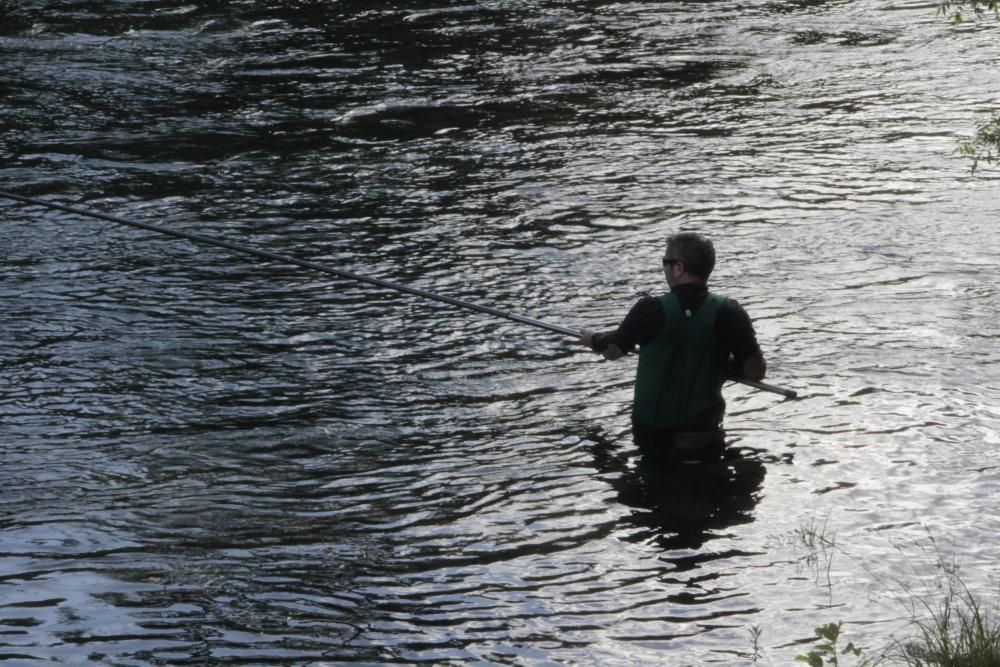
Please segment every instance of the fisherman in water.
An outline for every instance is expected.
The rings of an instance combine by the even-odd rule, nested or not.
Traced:
[[[750,317],[734,299],[709,291],[707,283],[715,264],[715,250],[711,241],[698,233],[682,232],[668,237],[662,264],[670,291],[658,297],[645,296],[634,305],[616,330],[603,333],[582,329],[580,343],[610,360],[617,360],[638,346],[639,354],[632,412],[633,435],[645,462],[655,468],[674,468],[678,462],[699,461],[707,463],[720,461],[724,455],[725,443],[722,427],[725,405],[721,390],[725,377],[736,377],[759,381],[765,376],[766,366]]]

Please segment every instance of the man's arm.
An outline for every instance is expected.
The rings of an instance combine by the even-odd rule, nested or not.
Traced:
[[[767,367],[765,359],[756,338],[756,334],[750,317],[738,302],[729,297],[720,312],[719,331],[724,338],[733,356],[729,370],[731,375],[760,382],[765,376]]]
[[[643,297],[632,308],[616,330],[603,333],[597,333],[585,328],[581,332],[580,343],[605,357],[605,359],[614,360],[621,358],[638,346],[647,342],[660,332],[665,321],[665,315],[659,300],[653,297]]]

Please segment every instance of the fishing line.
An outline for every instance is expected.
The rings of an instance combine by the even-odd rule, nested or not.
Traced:
[[[579,337],[579,331],[547,322],[483,305],[364,275],[314,262],[275,253],[211,236],[167,228],[103,213],[11,193],[0,192],[0,198],[62,211],[85,217],[94,218],[173,237],[226,249],[234,252],[252,255],[278,262],[297,266],[348,279],[400,292],[513,321],[575,338]],[[762,390],[793,398],[797,396],[796,391],[760,382],[739,378],[727,378],[733,381]]]

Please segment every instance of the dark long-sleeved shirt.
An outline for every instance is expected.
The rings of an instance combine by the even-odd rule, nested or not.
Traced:
[[[728,353],[730,361],[728,376],[742,377],[745,360],[762,355],[750,317],[737,301],[728,297],[719,310],[715,327],[716,338],[721,348]],[[666,323],[666,317],[658,298],[646,295],[634,305],[616,330],[594,335],[592,345],[595,351],[602,352],[609,344],[614,344],[623,351],[633,351],[636,346],[640,347],[658,335]],[[696,313],[708,293],[707,286],[695,284],[676,285],[671,291],[679,300],[682,310]]]

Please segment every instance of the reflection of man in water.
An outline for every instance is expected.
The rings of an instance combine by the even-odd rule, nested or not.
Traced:
[[[695,515],[704,513],[698,500],[713,482],[703,476],[706,468],[720,468],[726,451],[722,423],[726,408],[721,389],[726,376],[761,380],[767,369],[749,316],[735,300],[708,290],[707,282],[716,262],[713,242],[698,234],[687,232],[669,236],[662,266],[670,291],[657,297],[645,296],[634,305],[616,330],[599,334],[584,328],[580,343],[614,361],[636,347],[640,348],[632,412],[633,434],[642,454],[640,469],[647,480],[647,490],[663,496],[656,504],[669,503],[673,511],[682,497]]]
[[[758,499],[758,491],[766,473],[761,451],[729,446],[722,460],[709,462],[646,455],[639,459],[638,469],[630,467],[628,453],[619,449],[616,443],[596,434],[592,436],[595,467],[605,473],[619,473],[605,477],[617,493],[619,502],[633,508],[629,521],[642,530],[630,537],[641,542],[652,538],[668,549],[697,549],[709,538],[711,532],[752,520],[751,512]],[[694,566],[696,558],[688,564]]]

